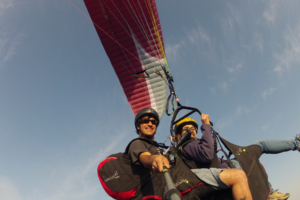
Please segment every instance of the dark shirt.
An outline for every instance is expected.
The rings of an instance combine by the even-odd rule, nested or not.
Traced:
[[[214,150],[213,145],[214,147],[214,141],[212,135],[212,127],[207,124],[203,124],[200,129],[202,133],[203,134],[201,139],[196,140],[189,143],[183,148],[183,154],[187,159],[202,163],[208,163],[212,162],[214,155]],[[220,168],[228,168],[228,164],[227,161],[226,161],[219,159]]]
[[[160,149],[155,146],[144,141],[139,140],[135,140],[130,146],[128,151],[128,155],[129,155],[133,163],[137,165],[141,165],[141,163],[139,161],[139,155],[144,152],[148,152],[152,155],[160,155]]]

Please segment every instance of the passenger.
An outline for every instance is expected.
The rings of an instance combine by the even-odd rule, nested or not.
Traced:
[[[219,190],[231,188],[232,190],[233,198],[236,200],[252,200],[252,196],[249,188],[248,181],[246,175],[244,171],[239,169],[215,169],[210,170],[216,175],[215,177],[211,176],[202,177],[201,180],[211,185],[213,188],[217,188]],[[133,163],[137,165],[141,165],[155,172],[163,172],[163,168],[164,164],[168,169],[170,166],[167,158],[160,154],[161,151],[157,147],[146,142],[141,140],[135,140],[130,145],[128,153]],[[157,126],[159,125],[159,116],[156,111],[151,108],[145,108],[138,113],[135,118],[135,123],[136,131],[140,138],[144,138],[155,142],[154,137],[156,133]],[[217,184],[210,184],[212,178]]]
[[[184,146],[182,152],[183,156],[188,159],[191,160],[209,165],[212,161],[214,156],[214,141],[212,135],[212,128],[210,124],[209,115],[203,114],[201,116],[202,125],[200,129],[203,135],[202,135],[201,139],[197,139],[197,134],[198,126],[197,122],[193,119],[189,118],[185,118],[177,123],[175,127],[175,138],[178,142],[188,129],[191,133],[191,137],[195,139],[195,141],[193,141]],[[296,150],[300,151],[300,142],[299,144],[300,137],[293,140],[275,140],[257,141],[253,144],[260,146],[263,153],[270,154],[275,154],[283,152],[292,150]],[[220,176],[223,181],[222,174],[225,170],[223,172],[220,170],[215,170],[214,168],[208,169],[191,169],[201,180],[215,187],[215,189],[223,189],[225,185],[218,183],[220,182],[219,178],[212,179],[210,183],[205,181],[207,176],[216,177]],[[271,190],[270,199],[280,199],[284,200],[290,197],[290,193],[279,193],[276,191],[274,191],[270,183],[269,183]],[[229,168],[228,162],[223,160],[219,158],[219,164],[220,168]],[[232,162],[238,169],[242,169],[237,160],[232,158]]]

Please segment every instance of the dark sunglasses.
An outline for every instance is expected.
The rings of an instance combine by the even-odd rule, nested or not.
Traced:
[[[157,125],[158,123],[159,122],[155,119],[153,120],[147,119],[141,120],[141,123],[146,124],[148,124],[150,121],[153,125]]]

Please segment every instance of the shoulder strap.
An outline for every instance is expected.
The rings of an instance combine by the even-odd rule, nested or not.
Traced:
[[[220,135],[216,132],[213,130],[214,132],[215,135],[216,133],[216,139],[217,139],[220,146],[221,150],[224,154],[227,159],[228,162],[231,168],[236,168],[231,161],[231,159],[229,158],[232,153],[230,149],[227,147],[226,142],[225,144],[221,138],[221,140],[230,153],[229,152],[229,157],[228,155],[223,148],[219,138],[220,138]],[[215,150],[216,152],[216,147]]]
[[[217,143],[216,138],[217,140],[216,136],[217,138],[217,133],[214,129],[213,131],[214,147],[213,146],[214,150],[214,156],[210,166],[210,168],[220,168],[218,156],[217,158]]]
[[[162,143],[157,143],[156,141],[152,141],[144,138],[136,138],[134,139],[130,142],[129,143],[126,148],[124,153],[127,154],[128,154],[128,153],[130,146],[134,141],[139,140],[143,141],[157,147],[163,148],[167,149],[169,147]]]

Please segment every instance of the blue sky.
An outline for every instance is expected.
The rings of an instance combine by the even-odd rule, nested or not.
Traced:
[[[98,163],[110,154],[123,151],[130,140],[137,136],[133,124],[134,116],[91,22],[87,19],[66,0],[29,0],[20,2],[15,0],[0,0],[0,200],[67,200],[80,199],[84,200],[109,199],[100,185],[96,172]],[[175,82],[176,91],[183,105],[196,107],[204,113],[209,114],[215,130],[231,142],[241,145],[249,145],[257,140],[278,139],[291,139],[300,132],[299,120],[300,84],[300,16],[299,12],[300,2],[296,0],[283,1],[277,0],[262,1],[256,0],[234,1],[202,1],[156,0],[161,21],[168,63]],[[261,161],[265,166],[272,184],[282,192],[291,192],[291,200],[300,199],[300,193],[297,185],[299,178],[298,172],[300,163],[299,152],[288,152],[277,155],[262,155]],[[169,125],[171,118],[164,115],[155,140],[163,142],[169,134]],[[88,13],[82,0],[71,0],[83,12]]]

